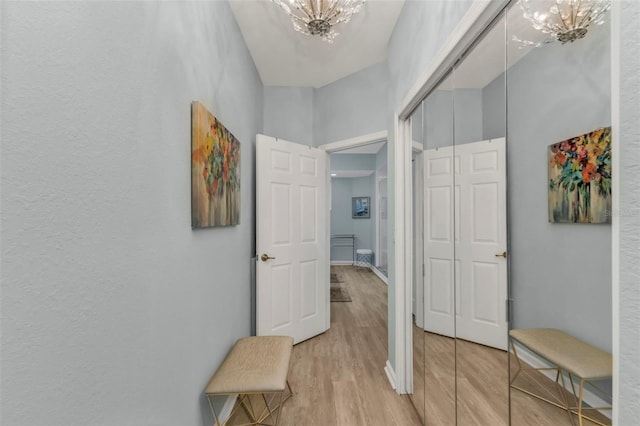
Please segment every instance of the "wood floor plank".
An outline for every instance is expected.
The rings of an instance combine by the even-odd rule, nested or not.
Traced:
[[[359,395],[359,387],[355,381],[333,381],[334,395],[334,400],[337,424],[342,425],[366,425],[364,412]]]

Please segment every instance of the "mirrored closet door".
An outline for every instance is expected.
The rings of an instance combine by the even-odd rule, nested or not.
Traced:
[[[412,399],[425,425],[611,425],[611,189],[611,147],[610,32],[608,19],[562,41],[538,30],[530,19],[536,11],[553,15],[555,1],[513,2],[497,16],[411,115],[412,141],[424,150],[416,157],[421,175],[422,212],[414,208],[416,230],[422,226],[422,243],[414,242],[414,252],[423,260],[424,272],[416,270],[413,294],[414,377]],[[561,1],[555,6],[561,14],[566,5],[577,2]]]
[[[611,181],[611,131],[610,25],[608,13],[603,14],[603,25],[591,24],[571,42],[569,33],[550,36],[535,29],[524,13],[547,13],[550,19],[558,19],[551,9],[567,17],[569,12],[583,20],[587,11],[579,2],[553,2],[536,1],[526,5],[514,4],[507,10],[507,95],[508,165],[510,237],[510,279],[513,310],[511,337],[511,424],[557,426],[611,424],[611,378],[612,373],[611,248],[611,189],[616,187]],[[563,45],[557,37],[569,37]],[[566,8],[575,3],[573,12]]]
[[[454,150],[454,219],[455,287],[456,401],[457,425],[507,425],[509,421],[508,352],[507,285],[508,254],[507,229],[506,109],[505,80],[506,62],[505,27],[506,19],[503,12],[496,20],[457,63],[453,70]]]

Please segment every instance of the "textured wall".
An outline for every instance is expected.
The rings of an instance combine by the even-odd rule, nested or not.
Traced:
[[[263,130],[264,134],[304,145],[313,146],[314,94],[314,88],[290,87],[271,87],[264,87],[263,104]]]
[[[254,137],[262,128],[262,85],[227,2],[3,2],[1,27],[2,155],[1,225],[2,229],[2,340],[2,425],[211,425],[209,410],[202,396],[203,388],[235,339],[250,332],[250,258],[254,250]],[[241,142],[242,213],[240,226],[192,231],[190,225],[190,101],[201,100]]]
[[[620,269],[619,319],[620,323],[619,378],[619,403],[620,411],[618,419],[619,426],[636,424],[640,415],[640,244],[640,126],[639,122],[640,98],[640,3],[634,0],[620,2],[620,9],[613,8],[621,27],[620,50],[620,142],[620,190],[619,203],[620,227],[619,231]]]

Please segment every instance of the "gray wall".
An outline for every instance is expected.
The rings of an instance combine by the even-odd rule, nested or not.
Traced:
[[[612,15],[620,24],[620,67],[619,71],[620,93],[619,104],[615,106],[620,108],[620,124],[619,139],[620,155],[619,236],[620,263],[619,316],[620,331],[619,362],[619,403],[618,425],[635,425],[640,414],[640,364],[639,360],[640,346],[640,274],[640,123],[638,113],[640,109],[640,33],[639,29],[640,15],[640,2],[634,1],[621,1],[620,6],[614,5]]]
[[[314,88],[288,87],[270,87],[264,87],[263,96],[263,130],[264,134],[297,143],[313,146],[314,94]]]
[[[425,138],[423,142],[424,149],[433,149],[453,145],[454,136],[453,93],[451,90],[435,90],[425,99],[424,104]]]
[[[505,75],[504,73],[490,83],[482,90],[483,114],[483,140],[499,138],[506,136],[506,122],[507,118],[506,103],[506,96]]]
[[[483,101],[481,89],[455,89],[453,94],[454,110],[454,135],[456,144],[463,144],[477,142],[483,140]]]
[[[235,340],[250,333],[250,258],[254,252],[254,137],[262,128],[262,85],[227,2],[164,3],[160,2],[2,2],[1,28],[2,156],[1,226],[2,314],[2,395],[0,423],[8,425],[200,425],[213,423],[201,391]],[[190,101],[201,100],[241,142],[241,222],[240,226],[192,231],[190,221]]]
[[[375,153],[375,171],[384,165],[387,165],[387,161],[388,157],[387,150],[388,144],[384,144],[380,149],[376,155]]]
[[[316,146],[383,130],[386,128],[386,119],[388,87],[388,71],[385,61],[371,66],[344,78],[315,90],[315,96],[314,112],[315,116],[314,127],[314,142]]]
[[[547,198],[548,145],[611,124],[610,48],[609,25],[590,29],[589,37],[569,45],[551,44],[534,50],[508,70],[508,167],[510,238],[510,279],[514,308],[514,328],[546,327],[559,328],[606,350],[611,350],[611,226],[606,224],[553,224],[548,222]]]
[[[275,87],[269,86],[264,88],[264,117],[263,124],[264,134],[312,146],[316,146],[378,131],[385,130],[388,86],[388,73],[385,61],[368,67],[337,81],[317,89],[296,87]]]
[[[374,220],[375,206],[374,175],[356,178],[331,178],[332,191],[331,234],[354,234],[356,238],[356,247],[370,249],[375,251],[375,233]],[[352,219],[352,197],[361,197],[368,196],[371,202],[369,219]],[[351,261],[353,257],[353,252],[351,248],[339,247],[331,247],[331,261]],[[343,240],[338,244],[344,244]]]
[[[331,171],[346,171],[350,170],[357,171],[362,171],[367,170],[374,171],[376,167],[377,158],[376,154],[343,154],[335,153],[330,156],[331,167],[330,165]]]
[[[452,145],[455,137],[455,144],[465,144],[483,140],[483,94],[481,89],[458,89],[454,90],[436,90],[431,93],[424,103],[424,114],[425,138],[423,142],[424,149],[433,149]]]

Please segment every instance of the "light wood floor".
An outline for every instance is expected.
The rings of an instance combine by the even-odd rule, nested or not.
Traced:
[[[506,352],[460,339],[454,339],[431,333],[424,333],[424,367],[416,374],[424,374],[424,390],[417,389],[416,394],[422,393],[425,397],[424,412],[426,426],[439,425],[480,426],[500,426],[509,424],[509,415],[508,356]],[[511,390],[511,426],[573,426],[566,411],[534,398],[517,390]],[[561,399],[561,395],[552,381],[539,372],[528,376],[522,375],[518,378],[517,385],[540,394],[555,394]],[[591,414],[604,424],[610,424],[609,419],[597,413]],[[414,339],[419,337],[420,329],[414,326]],[[512,358],[511,365],[513,375],[517,369],[515,362]],[[595,423],[585,420],[583,426],[595,426]],[[420,368],[420,362],[414,361],[414,366]],[[567,393],[567,397],[570,402],[574,398]],[[577,426],[577,416],[572,418]],[[417,387],[422,386],[418,378]],[[421,353],[417,352],[417,356],[422,357]]]
[[[415,373],[423,376],[423,381],[416,377],[413,403],[407,395],[398,395],[391,388],[383,370],[387,357],[387,286],[368,269],[349,266],[338,266],[332,268],[344,282],[339,284],[347,289],[353,301],[331,303],[331,328],[326,333],[294,346],[289,378],[295,395],[284,404],[279,424],[283,426],[414,426],[423,425],[420,417],[424,416],[426,425],[451,426],[457,424],[461,426],[499,426],[509,424],[508,360],[505,352],[466,341],[424,332],[414,326],[414,341],[417,345],[414,360]],[[571,422],[566,412],[516,390],[511,391],[511,425],[516,426],[570,426]],[[535,385],[536,381],[548,387],[554,383],[544,377],[531,378],[522,377],[519,384],[525,387]],[[247,422],[240,409],[229,424],[233,425]],[[587,421],[583,426],[595,426]],[[419,342],[424,342],[422,349]]]
[[[371,270],[349,266],[332,267],[343,281],[340,285],[346,288],[353,301],[331,303],[331,328],[326,333],[294,346],[289,376],[289,380],[295,395],[284,404],[279,424],[283,426],[390,426],[417,426],[422,424],[408,396],[397,394],[391,387],[383,370],[387,359],[387,287]],[[240,410],[230,424],[240,424],[246,420]]]

